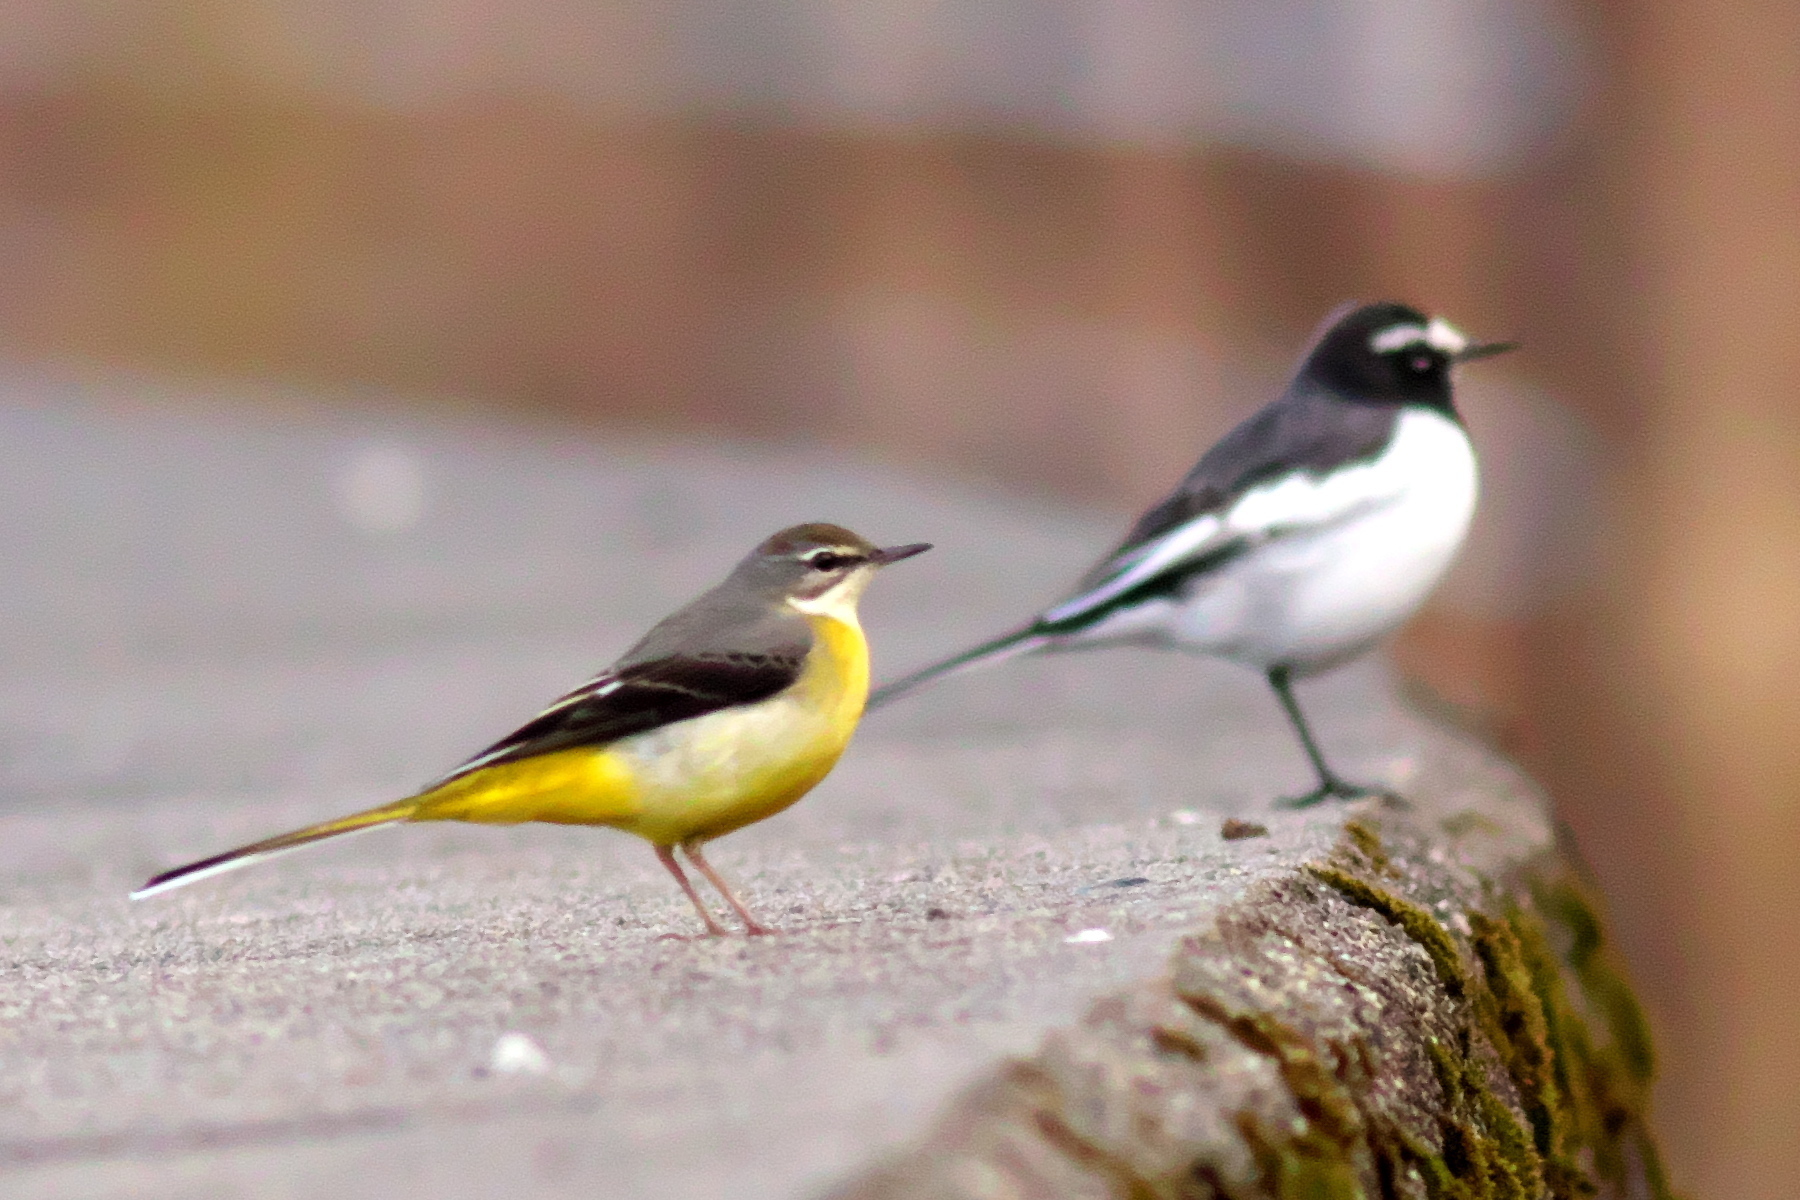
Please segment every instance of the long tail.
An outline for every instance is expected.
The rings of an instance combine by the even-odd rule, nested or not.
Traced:
[[[297,849],[324,839],[365,831],[408,819],[418,807],[417,798],[401,801],[263,840],[158,874],[132,893],[131,899],[140,900]]]
[[[939,678],[979,666],[989,665],[1042,648],[1050,644],[1053,638],[1032,625],[977,646],[967,651],[888,683],[874,690],[867,701],[867,709],[872,710]]]

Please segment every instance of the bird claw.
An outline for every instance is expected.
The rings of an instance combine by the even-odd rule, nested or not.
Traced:
[[[1275,808],[1290,810],[1304,810],[1315,806],[1327,800],[1339,800],[1350,801],[1366,799],[1378,799],[1386,804],[1408,809],[1411,805],[1396,793],[1383,788],[1360,785],[1336,778],[1324,782],[1316,789],[1300,796],[1283,798],[1276,801]]]

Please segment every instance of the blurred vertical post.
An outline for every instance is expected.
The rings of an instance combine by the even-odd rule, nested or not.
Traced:
[[[1202,445],[1207,406],[1196,402],[1192,378],[1185,370],[1180,349],[1202,339],[1216,344],[1226,323],[1217,309],[1217,233],[1206,207],[1207,196],[1197,184],[1192,154],[1183,147],[1118,145],[1103,156],[1103,203],[1106,225],[1099,251],[1106,320],[1118,333],[1108,344],[1112,355],[1104,394],[1105,418],[1095,423],[1102,442],[1092,451],[1102,459],[1107,493],[1140,505],[1155,499],[1191,465],[1195,445]]]
[[[1654,4],[1608,7],[1623,55],[1625,102],[1633,116],[1616,205],[1635,233],[1635,293],[1616,297],[1625,319],[1634,320],[1643,416],[1630,447],[1619,519],[1627,552],[1608,616],[1616,633],[1605,669],[1621,730],[1635,722],[1648,744],[1610,748],[1641,753],[1665,795],[1616,800],[1611,819],[1663,828],[1666,875],[1634,884],[1680,890],[1661,907],[1675,921],[1665,934],[1684,955],[1689,1036],[1673,1045],[1666,1097],[1690,1117],[1666,1133],[1679,1180],[1701,1196],[1751,1200],[1791,1195],[1800,1173],[1800,1143],[1791,1127],[1800,1079],[1800,653],[1800,6],[1781,0],[1717,6],[1663,0]]]

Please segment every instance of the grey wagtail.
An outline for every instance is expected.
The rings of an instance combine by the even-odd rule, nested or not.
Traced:
[[[1291,806],[1374,791],[1345,781],[1328,766],[1292,694],[1292,679],[1329,670],[1369,649],[1415,611],[1440,579],[1464,540],[1478,497],[1475,453],[1452,400],[1452,367],[1513,348],[1506,343],[1475,343],[1445,321],[1400,304],[1379,303],[1341,309],[1326,320],[1285,391],[1214,445],[1170,495],[1143,514],[1118,547],[1088,571],[1070,596],[1015,631],[880,688],[869,701],[872,708],[940,675],[1023,653],[1125,643],[1159,645],[1206,653],[1252,666],[1266,675],[1310,759],[1319,785]]]
[[[713,936],[724,933],[675,858],[679,847],[754,934],[768,933],[703,856],[704,843],[787,809],[832,770],[860,721],[868,691],[870,660],[856,605],[877,569],[930,549],[926,543],[882,548],[839,526],[816,523],[789,528],[764,541],[716,587],[662,621],[602,674],[559,699],[523,726],[409,798],[258,842],[157,875],[131,895],[138,900],[324,839],[400,822],[454,820],[493,824],[538,822],[611,826],[650,841]]]

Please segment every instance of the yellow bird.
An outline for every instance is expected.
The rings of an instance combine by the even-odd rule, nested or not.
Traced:
[[[401,822],[453,820],[490,824],[535,822],[611,826],[649,840],[713,936],[725,933],[684,873],[674,853],[679,847],[736,912],[751,934],[768,933],[703,856],[704,843],[787,809],[825,778],[844,750],[862,716],[869,686],[869,650],[857,616],[857,602],[877,569],[931,548],[923,543],[881,549],[843,527],[815,522],[789,528],[765,540],[716,587],[661,622],[607,670],[549,706],[531,721],[416,794],[397,802],[271,838],[156,875],[131,896],[141,899],[328,838]]]

